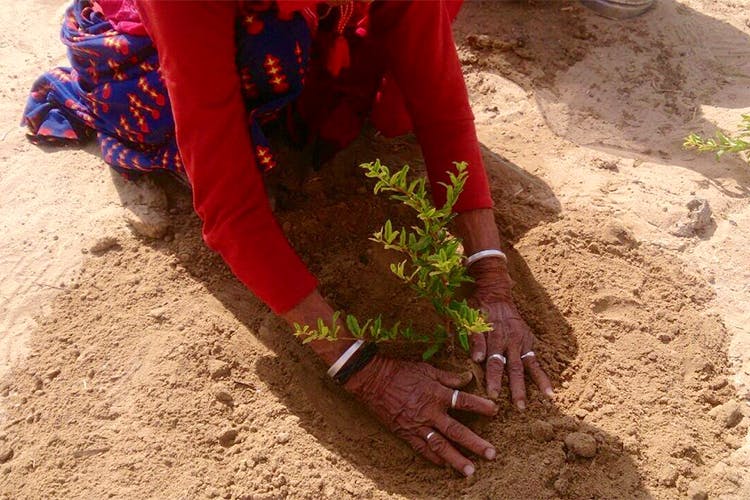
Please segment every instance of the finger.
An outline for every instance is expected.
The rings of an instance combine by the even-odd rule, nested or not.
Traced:
[[[448,371],[446,371],[431,367],[431,373],[434,379],[435,380],[444,385],[451,388],[460,388],[465,386],[472,380],[473,376],[471,372],[456,373]]]
[[[488,396],[491,398],[497,398],[500,393],[506,361],[504,355],[506,346],[504,334],[501,323],[494,323],[494,330],[487,334],[487,351],[488,355],[485,367],[486,385]]]
[[[474,333],[469,336],[471,357],[474,361],[478,363],[482,362],[485,358],[487,350],[486,345],[486,341],[484,333]]]
[[[526,407],[526,394],[524,378],[524,366],[518,351],[514,349],[508,354],[508,364],[509,382],[511,393],[512,401],[520,410],[524,410]]]
[[[447,415],[443,415],[437,419],[435,424],[437,429],[446,437],[455,443],[469,450],[475,454],[483,457],[489,460],[493,460],[496,456],[496,450],[490,443],[479,436],[459,422]]]
[[[550,397],[554,395],[551,383],[548,377],[542,368],[536,356],[537,355],[528,355],[523,358],[523,362],[526,372],[530,374],[531,377],[541,392]]]
[[[454,447],[438,432],[434,432],[426,441],[429,448],[432,451],[452,467],[466,476],[472,476],[476,469],[474,465],[470,460],[465,457]],[[424,427],[425,437],[431,430]]]
[[[453,405],[453,396],[456,391],[448,391],[446,399],[448,400],[450,408],[458,410],[467,411],[491,417],[497,414],[499,407],[491,400],[472,394],[458,391],[455,401],[455,405]]]
[[[433,451],[430,449],[425,440],[417,436],[409,434],[405,434],[400,436],[418,453],[431,462],[439,466],[445,465],[445,461]]]
[[[502,386],[502,382],[505,365],[502,355],[498,356],[493,354],[501,354],[499,353],[492,353],[487,359],[485,370],[486,372],[486,379],[487,393],[490,398],[498,398]]]

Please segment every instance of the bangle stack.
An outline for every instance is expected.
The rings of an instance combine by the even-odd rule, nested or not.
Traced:
[[[366,342],[363,340],[357,340],[334,362],[326,373],[339,384],[343,385],[355,374],[365,367],[374,357],[377,353],[377,344],[370,342]]]

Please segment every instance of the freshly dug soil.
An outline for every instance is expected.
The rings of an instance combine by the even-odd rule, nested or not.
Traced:
[[[320,496],[397,494],[407,496],[492,496],[492,492],[525,491],[533,497],[631,497],[685,490],[720,458],[741,443],[746,424],[713,416],[710,410],[731,400],[733,392],[727,381],[726,332],[719,319],[705,311],[713,296],[702,277],[691,273],[657,248],[639,243],[624,227],[590,214],[557,215],[529,204],[503,214],[499,225],[523,229],[532,220],[539,221],[509,246],[517,302],[539,339],[538,354],[558,387],[554,403],[544,402],[532,388],[530,409],[521,415],[503,399],[503,410],[496,419],[468,419],[472,426],[499,447],[499,460],[480,464],[476,477],[466,481],[415,458],[408,448],[382,430],[358,405],[325,379],[324,370],[272,315],[233,278],[218,257],[204,248],[187,193],[172,190],[173,232],[169,241],[139,240],[124,234],[108,250],[87,260],[79,278],[69,285],[34,336],[27,362],[13,371],[3,387],[10,425],[4,431],[15,456],[2,469],[8,489],[38,497],[54,491],[62,496],[100,496],[103,477],[112,496]],[[411,295],[388,274],[385,255],[365,238],[385,216],[400,218],[402,209],[362,191],[366,183],[351,170],[348,158],[290,194],[278,216],[334,303],[363,316],[381,311],[409,318]],[[495,161],[496,175],[520,182],[534,197],[535,184]],[[453,366],[469,365],[463,353],[446,354],[437,362]],[[413,154],[413,145],[401,142],[401,153]]]

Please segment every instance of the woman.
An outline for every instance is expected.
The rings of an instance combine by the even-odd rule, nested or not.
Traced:
[[[321,318],[331,318],[334,310],[317,290],[317,282],[293,250],[273,216],[263,188],[262,172],[276,165],[262,131],[266,120],[282,120],[300,141],[315,141],[320,152],[337,150],[353,140],[367,115],[385,132],[392,135],[413,129],[422,148],[435,202],[441,205],[446,196],[442,185],[456,160],[470,165],[467,184],[457,204],[456,232],[463,240],[469,271],[476,281],[474,297],[494,326],[492,333],[472,336],[471,355],[475,362],[485,362],[488,395],[497,398],[506,367],[513,401],[521,409],[525,408],[524,372],[528,372],[543,393],[552,395],[552,389],[532,350],[534,338],[512,301],[510,280],[493,216],[489,188],[450,26],[460,1],[335,1],[223,2],[124,0],[76,0],[63,25],[64,41],[69,45],[73,71],[57,69],[36,82],[24,120],[35,139],[77,140],[95,129],[106,161],[126,176],[161,168],[186,176],[193,190],[194,207],[203,221],[204,240],[221,254],[238,278],[288,322],[313,325]],[[377,355],[371,344],[320,341],[309,345],[329,367],[329,374],[367,405],[388,428],[431,461],[451,466],[469,477],[476,468],[455,444],[489,460],[496,457],[495,447],[446,414],[449,407],[494,416],[498,408],[492,401],[457,390],[472,378],[440,371],[427,364],[405,362]]]

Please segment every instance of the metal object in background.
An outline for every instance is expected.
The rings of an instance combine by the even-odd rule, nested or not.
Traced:
[[[603,16],[613,19],[624,19],[634,17],[643,14],[653,6],[656,0],[581,0],[582,4]]]

